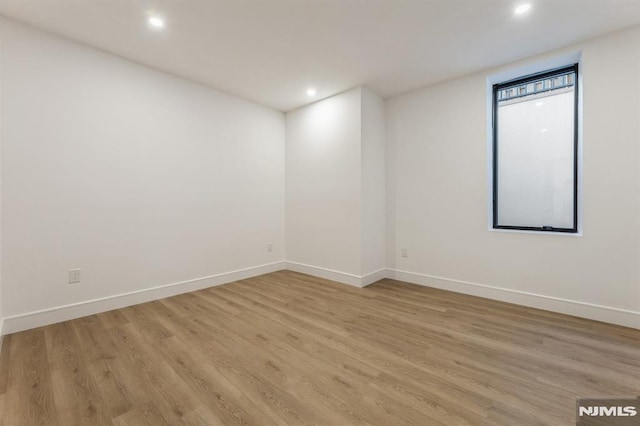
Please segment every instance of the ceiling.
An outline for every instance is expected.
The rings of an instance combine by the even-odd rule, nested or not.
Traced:
[[[0,0],[0,13],[104,50],[205,84],[279,110],[286,111],[359,85],[365,85],[386,97],[567,45],[588,38],[640,23],[640,0],[452,0]],[[164,30],[152,29],[146,24],[150,13],[162,16],[166,22]],[[525,16],[515,16],[512,9],[523,1],[529,1],[533,6]],[[306,92],[310,86],[318,90],[312,98]]]

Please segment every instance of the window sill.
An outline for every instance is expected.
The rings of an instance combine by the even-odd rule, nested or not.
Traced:
[[[559,232],[549,231],[521,230],[513,229],[496,229],[492,227],[488,227],[490,232],[505,233],[532,234],[539,235],[562,236],[575,237],[583,237],[582,231],[578,231],[577,233]]]

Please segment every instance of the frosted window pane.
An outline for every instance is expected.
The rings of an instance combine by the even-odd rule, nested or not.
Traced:
[[[542,95],[532,96],[500,103],[498,107],[498,145],[497,158],[498,188],[497,209],[499,226],[574,228],[574,87],[569,87]]]

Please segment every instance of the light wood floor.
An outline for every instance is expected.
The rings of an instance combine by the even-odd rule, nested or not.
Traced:
[[[112,424],[116,425],[321,424],[331,425],[368,424],[391,425],[574,424],[575,396],[640,395],[640,331],[389,280],[384,280],[363,290],[291,272],[279,272],[256,278],[7,336],[0,362],[0,419],[4,425],[37,425]]]

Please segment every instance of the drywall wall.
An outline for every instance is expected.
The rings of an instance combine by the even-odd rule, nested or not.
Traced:
[[[383,278],[385,273],[385,150],[384,100],[367,88],[359,87],[293,111],[286,114],[286,248],[287,268],[361,287]]]
[[[395,240],[388,239],[389,266],[396,277],[426,284],[640,327],[640,152],[640,26],[498,69],[472,75],[389,99],[386,103],[388,148],[388,180],[393,186],[389,193],[388,213]],[[583,103],[583,236],[547,235],[492,231],[488,230],[488,179],[487,142],[488,126],[487,79],[489,75],[580,51],[582,55]],[[408,249],[408,258],[400,257],[400,248]]]
[[[362,128],[361,143],[361,184],[362,188],[361,217],[362,266],[361,272],[364,277],[386,268],[385,250],[386,238],[385,232],[386,208],[385,153],[386,145],[384,101],[375,93],[367,88],[362,88],[362,99],[361,124]]]
[[[2,353],[2,349],[4,330],[3,301],[2,286],[2,209],[2,151],[3,153],[2,144],[3,127],[2,124],[2,103],[0,100],[0,356]],[[2,30],[3,22],[0,21],[0,98],[1,100],[2,86],[3,54],[1,47],[3,43],[2,36]]]
[[[361,191],[361,88],[356,88],[296,110],[286,114],[286,254],[287,262],[335,271],[353,279],[361,274],[361,217],[360,213]]]
[[[282,113],[39,31],[9,20],[3,20],[2,124],[2,199],[3,311],[6,325],[35,311],[44,316],[49,308],[76,308],[74,316],[105,308],[104,300],[121,294],[135,294],[137,298],[118,298],[118,304],[143,300],[139,293],[151,289],[151,297],[218,282],[229,272],[234,279],[262,264],[281,269],[284,256],[284,117]],[[81,267],[81,283],[68,284],[68,270]],[[176,283],[182,284],[160,291],[156,287]],[[65,318],[52,316],[40,320],[49,322]],[[9,331],[25,327],[24,321]]]

